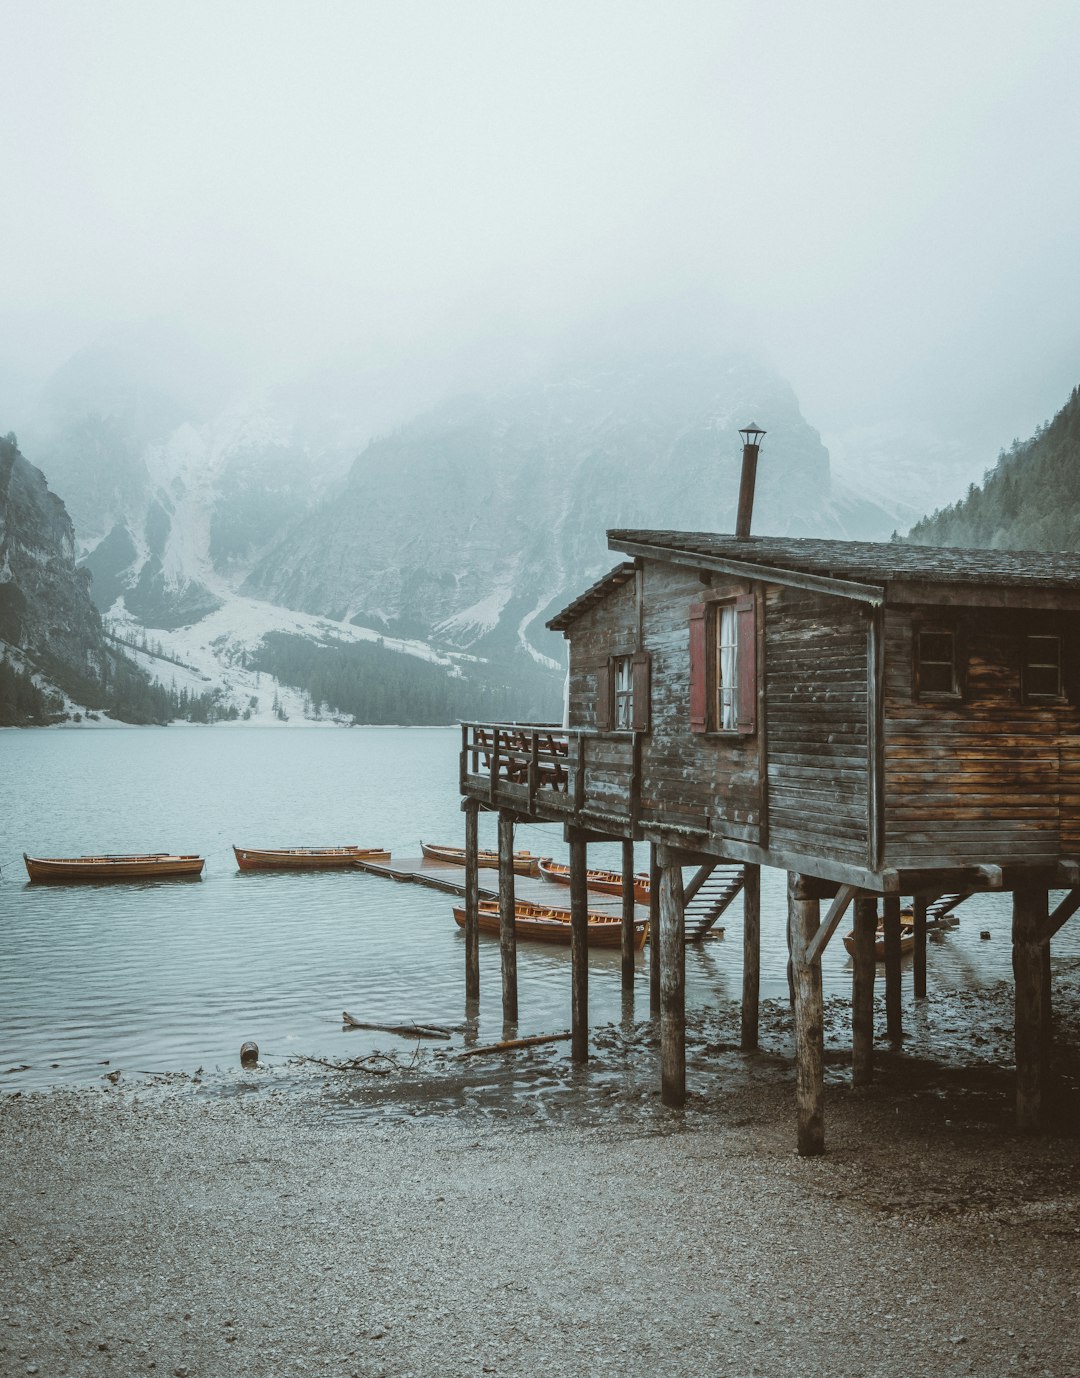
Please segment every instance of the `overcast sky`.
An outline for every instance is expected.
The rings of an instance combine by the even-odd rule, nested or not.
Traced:
[[[1072,0],[865,3],[651,0],[555,0],[319,1],[0,0],[0,365],[27,378],[39,375],[113,323],[169,315],[263,371],[296,371],[346,346],[429,351],[466,339],[561,333],[593,315],[638,302],[705,299],[791,379],[810,422],[830,435],[884,422],[962,429],[991,421],[1005,443],[1055,410],[1080,376],[1080,6]]]

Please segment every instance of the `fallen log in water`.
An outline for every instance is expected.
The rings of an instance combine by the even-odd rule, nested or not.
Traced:
[[[451,1039],[451,1031],[440,1026],[412,1024],[392,1025],[358,1021],[345,1010],[342,1015],[344,1027],[373,1031],[387,1032],[409,1037],[441,1039]]]
[[[483,1054],[510,1051],[560,1041],[567,1041],[571,1039],[572,1034],[568,1031],[563,1033],[533,1036],[502,1041],[498,1043],[481,1047],[468,1049],[460,1053],[459,1057],[464,1058]]]

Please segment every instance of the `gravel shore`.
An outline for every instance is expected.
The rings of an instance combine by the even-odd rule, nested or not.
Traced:
[[[450,1054],[378,1080],[360,1072],[308,1066],[6,1097],[0,1102],[0,1374],[154,1374],[188,1378],[312,1375],[687,1375],[858,1378],[1080,1374],[1080,1185],[1075,1097],[1067,1096],[1048,1135],[1022,1139],[1011,1130],[1010,1076],[998,1068],[930,1069],[912,1057],[884,1058],[874,1088],[854,1093],[834,1056],[827,1105],[828,1156],[804,1162],[793,1154],[792,1067],[782,1047],[744,1058],[706,1023],[692,1029],[691,1102],[679,1115],[657,1105],[651,1025],[598,1034],[595,1062],[575,1073],[558,1048],[459,1063]],[[1075,988],[1058,1007],[1075,1011]]]

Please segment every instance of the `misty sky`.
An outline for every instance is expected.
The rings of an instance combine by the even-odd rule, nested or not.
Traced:
[[[364,354],[450,350],[460,341],[555,338],[608,311],[670,300],[703,301],[792,380],[808,419],[830,438],[884,422],[1024,435],[1059,406],[1080,376],[1080,4],[1068,3],[727,3],[444,0],[440,3],[147,0],[0,0],[0,377],[34,381],[112,324],[172,316],[258,373],[289,375],[351,346]]]

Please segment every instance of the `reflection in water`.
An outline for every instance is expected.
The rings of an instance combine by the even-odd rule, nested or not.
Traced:
[[[230,848],[233,841],[280,846],[347,842],[389,846],[399,857],[418,856],[420,835],[459,842],[464,831],[457,793],[457,730],[391,729],[260,729],[232,728],[86,731],[0,731],[0,915],[4,944],[0,975],[0,1085],[11,1088],[96,1079],[109,1069],[161,1071],[237,1065],[241,1043],[253,1039],[271,1063],[297,1053],[326,1057],[361,1055],[387,1041],[377,1033],[352,1032],[343,1046],[341,1010],[371,1022],[465,1023],[466,1042],[494,1042],[503,1037],[498,940],[480,939],[481,1001],[476,1010],[464,1007],[464,938],[452,920],[450,896],[356,872],[238,873]],[[121,885],[29,886],[20,855],[175,849],[204,853],[208,862],[202,881],[146,880]],[[961,925],[929,950],[930,991],[1011,979],[1008,897],[979,896],[960,909]],[[518,948],[520,1036],[570,1027],[570,951],[523,942]],[[723,918],[727,937],[687,949],[687,1000],[693,1010],[737,1000],[741,991],[741,900]],[[590,950],[590,1013],[596,1026],[649,1018],[648,949],[637,954],[633,995],[623,996],[619,950]],[[768,871],[762,877],[762,998],[785,996],[785,877]],[[823,958],[825,993],[848,996],[851,967],[838,932]],[[560,827],[519,829],[519,845],[566,858]],[[1055,939],[1055,954],[1080,954],[1075,924]],[[619,866],[618,844],[589,849],[596,866]],[[495,845],[495,817],[481,817],[481,845]]]

